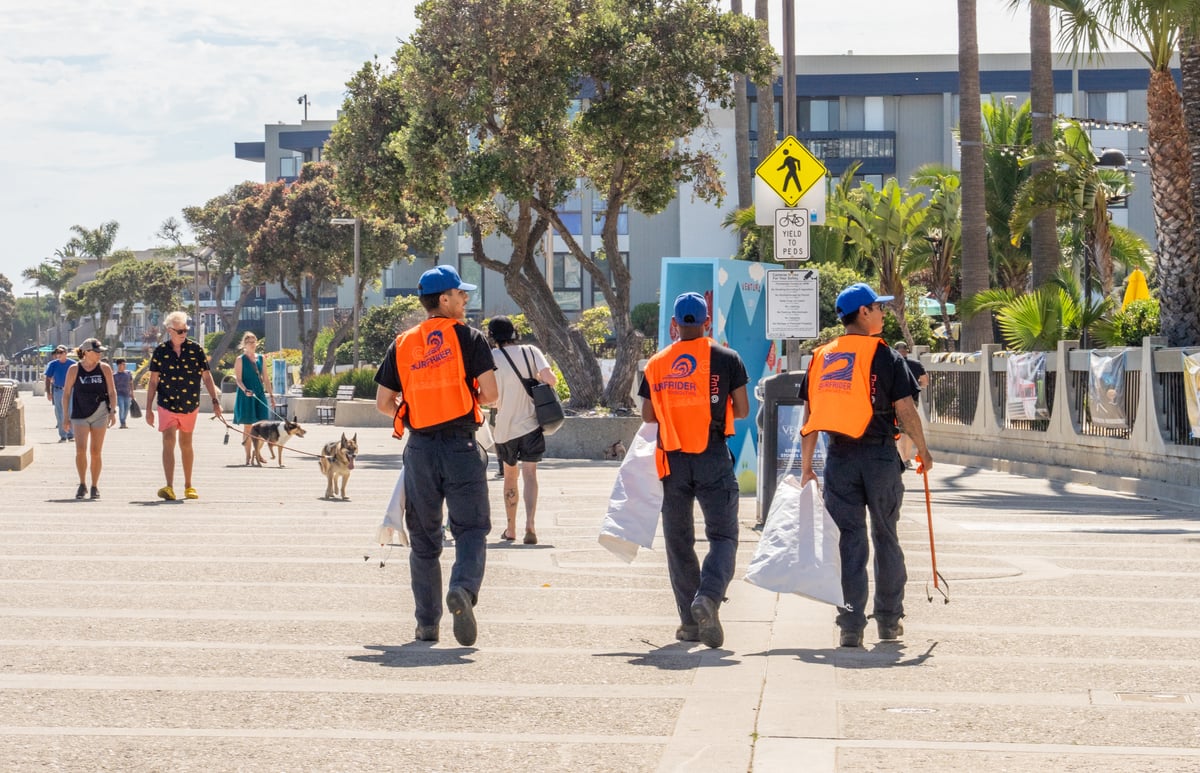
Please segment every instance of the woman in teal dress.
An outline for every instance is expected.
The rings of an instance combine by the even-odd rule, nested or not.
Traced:
[[[246,332],[242,339],[242,352],[237,358],[235,364],[235,376],[238,389],[236,396],[233,422],[243,426],[243,442],[246,464],[250,464],[252,456],[250,431],[248,427],[256,422],[271,419],[276,399],[262,376],[263,357],[256,353],[257,337],[253,332]]]

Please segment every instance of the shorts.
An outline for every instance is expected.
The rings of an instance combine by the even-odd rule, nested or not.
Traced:
[[[72,431],[78,431],[84,427],[95,428],[106,427],[110,412],[107,403],[101,403],[93,413],[86,418],[82,419],[71,418]]]
[[[542,461],[546,448],[545,438],[542,428],[538,427],[533,431],[514,439],[504,442],[496,442],[495,447],[495,452],[498,458],[506,465],[514,466],[520,461],[535,463]]]
[[[176,428],[185,433],[193,433],[199,411],[198,409],[189,413],[183,414],[169,411],[156,405],[158,428],[161,433],[171,429]]]

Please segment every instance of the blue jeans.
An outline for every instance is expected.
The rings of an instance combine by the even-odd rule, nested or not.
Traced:
[[[867,518],[869,512],[871,527],[870,537],[875,551],[874,563],[875,589],[873,615],[879,623],[891,624],[903,617],[903,600],[907,576],[903,552],[898,540],[897,527],[904,491],[902,476],[904,468],[894,444],[890,440],[882,445],[855,445],[833,442],[830,446],[824,470],[824,504],[840,531],[839,549],[842,568],[842,583],[845,606],[838,609],[837,625],[844,630],[861,631],[866,625],[865,609],[868,598],[867,562],[869,557]]]
[[[132,396],[130,395],[122,395],[118,394],[117,396],[119,419],[120,426],[124,427],[126,424],[126,420]]]
[[[477,602],[486,564],[486,539],[491,529],[489,495],[486,476],[487,454],[475,441],[473,433],[446,431],[433,435],[412,432],[403,453],[405,472],[405,521],[411,540],[410,573],[417,623],[422,626],[438,624],[443,613],[440,558],[443,544],[443,502],[451,533],[455,540],[455,556],[448,588],[464,588],[470,595],[473,603]]]
[[[698,454],[667,452],[671,472],[663,481],[662,523],[670,579],[681,623],[695,625],[690,607],[699,595],[708,596],[719,606],[734,575],[738,539],[738,518],[739,492],[733,469],[733,460],[724,439],[715,439],[706,451]],[[695,549],[694,505],[698,501],[704,520],[708,552],[701,567]]]
[[[67,431],[63,431],[62,427],[66,411],[63,399],[64,393],[64,387],[55,386],[53,389],[53,397],[52,401],[54,405],[56,421],[56,426],[60,440],[64,440],[73,438],[73,432]]]

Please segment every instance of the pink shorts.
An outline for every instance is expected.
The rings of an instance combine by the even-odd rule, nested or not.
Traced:
[[[198,410],[185,414],[172,412],[156,405],[158,428],[161,433],[176,428],[185,433],[193,433],[199,412]]]

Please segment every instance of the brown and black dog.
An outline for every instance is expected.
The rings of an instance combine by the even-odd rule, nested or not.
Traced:
[[[304,437],[306,432],[297,422],[295,415],[291,421],[263,421],[252,424],[249,430],[249,434],[253,448],[247,450],[246,465],[262,466],[265,462],[261,454],[262,445],[267,444],[271,458],[276,458],[275,448],[278,447],[278,466],[283,467],[282,455],[283,447],[293,436]]]
[[[323,448],[319,462],[321,470],[327,477],[327,486],[324,497],[331,500],[338,491],[340,480],[340,496],[342,500],[349,500],[346,491],[346,485],[351,472],[354,468],[356,457],[358,453],[357,434],[348,439],[343,432],[340,440],[327,443]]]

